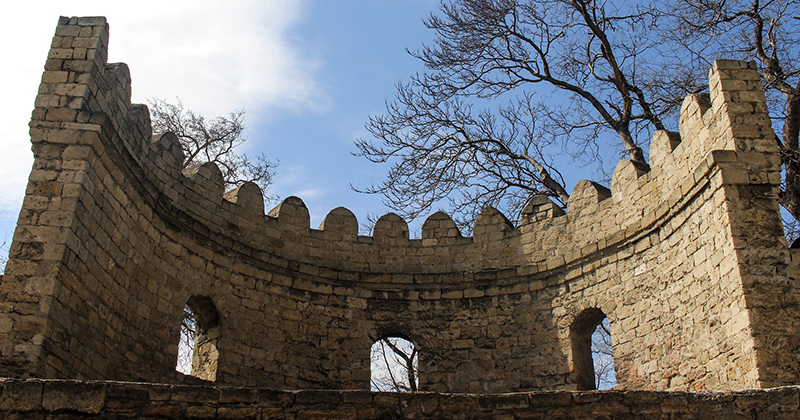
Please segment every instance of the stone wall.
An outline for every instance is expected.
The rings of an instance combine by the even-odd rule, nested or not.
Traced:
[[[380,337],[399,336],[411,339],[420,351],[420,390],[443,392],[504,392],[525,390],[585,388],[585,329],[606,315],[610,322],[619,387],[686,390],[758,388],[800,383],[798,324],[800,305],[794,279],[798,271],[783,237],[777,201],[781,165],[754,64],[719,60],[710,71],[710,93],[687,97],[681,112],[680,133],[658,132],[651,141],[650,166],[622,160],[615,170],[610,189],[582,180],[572,193],[565,213],[546,198],[537,197],[524,209],[521,226],[514,226],[498,211],[487,207],[475,223],[472,237],[463,237],[447,214],[437,212],[424,222],[421,239],[409,239],[407,223],[393,213],[380,217],[371,236],[359,236],[357,219],[345,207],[332,210],[318,229],[310,229],[309,214],[302,200],[291,196],[265,215],[262,193],[251,183],[225,193],[219,169],[210,163],[181,171],[182,154],[174,135],[152,136],[147,107],[130,103],[131,78],[125,64],[107,64],[108,26],[104,18],[61,18],[48,56],[31,123],[34,164],[0,293],[0,376],[178,382],[184,379],[174,371],[183,305],[202,300],[219,316],[214,338],[217,384],[285,389],[369,389],[369,346]]]
[[[10,418],[39,419],[206,419],[279,419],[283,420],[338,419],[365,420],[392,419],[528,419],[610,419],[627,420],[716,419],[745,420],[796,419],[800,413],[800,387],[794,386],[760,390],[712,392],[638,391],[546,391],[497,394],[377,393],[355,390],[279,391],[248,388],[173,385],[101,381],[49,380],[0,380],[0,409]]]

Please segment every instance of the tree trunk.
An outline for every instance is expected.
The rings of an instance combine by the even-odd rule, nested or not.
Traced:
[[[780,203],[795,219],[800,220],[800,150],[798,150],[798,138],[800,134],[800,94],[796,93],[787,96],[787,115],[784,123],[782,137],[781,157],[784,165],[785,173],[785,182],[783,190],[781,192]]]
[[[644,156],[643,151],[635,142],[627,126],[620,125],[616,128],[616,132],[617,132],[622,142],[626,149],[628,155],[631,160],[639,162],[646,164],[647,162]]]
[[[407,375],[409,383],[410,391],[413,392],[417,392],[417,386],[416,371],[415,367],[413,363],[414,361],[414,356],[417,350],[413,350],[411,357],[407,359],[406,365]]]

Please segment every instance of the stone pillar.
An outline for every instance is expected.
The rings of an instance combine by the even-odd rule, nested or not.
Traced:
[[[9,260],[0,287],[0,376],[21,377],[58,377],[61,363],[48,355],[53,345],[53,310],[60,305],[58,298],[67,250],[77,240],[72,229],[79,206],[79,196],[92,186],[86,184],[87,160],[100,145],[101,126],[96,124],[89,109],[89,102],[97,89],[96,80],[103,75],[107,52],[108,28],[105,18],[72,18],[60,17],[47,59],[30,125],[31,142],[35,160],[11,247]]]
[[[754,62],[717,60],[710,73],[711,107],[714,114],[713,141],[726,151],[712,152],[720,170],[726,220],[719,221],[729,225],[737,266],[730,280],[738,280],[744,298],[744,305],[741,322],[732,323],[752,336],[753,348],[742,351],[754,354],[755,366],[734,365],[726,367],[753,378],[756,387],[770,387],[800,383],[800,369],[797,358],[800,353],[800,340],[798,336],[800,321],[800,298],[796,281],[787,276],[790,257],[783,230],[778,199],[781,176],[781,163],[776,140],[769,117],[761,81]]]

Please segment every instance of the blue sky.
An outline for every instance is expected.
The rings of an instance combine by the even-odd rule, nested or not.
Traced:
[[[393,98],[396,83],[406,81],[413,73],[425,71],[421,63],[406,53],[432,41],[434,33],[426,28],[422,21],[438,8],[439,0],[376,1],[372,0],[229,0],[225,2],[206,0],[139,0],[134,3],[103,0],[39,1],[0,6],[7,15],[19,17],[0,27],[0,36],[9,41],[4,48],[4,57],[14,57],[2,68],[6,83],[0,105],[0,179],[0,243],[10,244],[33,159],[27,127],[50,42],[59,16],[107,16],[110,26],[109,62],[127,62],[132,76],[133,103],[146,103],[149,98],[180,99],[186,107],[211,117],[239,109],[246,110],[247,140],[241,151],[254,155],[261,152],[280,163],[270,194],[285,198],[294,194],[304,200],[311,214],[311,227],[317,228],[329,211],[341,205],[350,209],[361,222],[388,212],[379,196],[354,193],[349,184],[364,187],[383,181],[387,168],[353,155],[355,139],[370,137],[363,126],[369,116],[384,112],[384,102]],[[559,157],[568,192],[580,178],[599,179],[603,176],[565,157]],[[605,169],[612,170],[619,156],[611,153]],[[418,235],[422,219],[410,224],[412,235]],[[279,203],[267,203],[266,212]],[[618,141],[612,136],[611,143],[618,149]]]
[[[11,41],[4,55],[15,58],[4,65],[4,79],[9,82],[0,111],[0,176],[4,181],[0,188],[0,238],[10,243],[32,162],[27,126],[52,35],[59,16],[107,16],[110,26],[109,61],[127,62],[132,73],[133,102],[144,103],[153,96],[170,100],[179,97],[186,106],[211,116],[245,108],[248,141],[244,151],[254,154],[262,151],[280,161],[272,193],[284,198],[293,194],[303,198],[312,215],[312,227],[317,227],[329,210],[342,205],[351,209],[362,223],[368,213],[379,215],[387,212],[379,197],[353,193],[348,184],[366,185],[382,180],[385,169],[353,155],[353,140],[367,135],[363,125],[369,115],[382,112],[385,100],[392,97],[395,83],[422,69],[420,63],[405,52],[405,48],[416,49],[433,36],[421,22],[439,5],[437,0],[370,1],[366,0],[233,0],[225,2],[201,1],[144,1],[130,2],[84,1],[64,2],[49,0],[2,6],[7,15],[20,17],[0,29],[0,36]]]

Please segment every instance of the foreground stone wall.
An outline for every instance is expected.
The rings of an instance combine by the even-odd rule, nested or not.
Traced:
[[[407,394],[325,390],[309,391],[280,391],[246,388],[199,386],[181,386],[145,383],[60,380],[0,380],[0,410],[10,418],[41,419],[187,419],[350,419],[354,420],[405,419],[643,419],[651,420],[692,419],[768,420],[773,419],[796,419],[800,414],[800,388],[795,386],[760,390],[717,392],[621,391],[602,391],[580,392],[561,391],[494,394],[453,394],[425,393]]]
[[[318,229],[310,229],[309,214],[302,200],[291,196],[266,215],[261,191],[251,183],[225,193],[219,169],[211,164],[181,170],[182,153],[173,134],[152,136],[147,107],[130,103],[131,78],[125,64],[107,64],[108,26],[104,18],[60,18],[32,115],[31,136],[35,161],[0,291],[0,376],[174,382],[184,379],[174,371],[183,307],[188,302],[201,302],[215,322],[209,336],[217,352],[201,377],[226,385],[294,389],[369,389],[369,346],[380,337],[399,336],[411,339],[420,351],[420,390],[471,393],[586,388],[586,327],[609,317],[619,387],[686,390],[756,388],[800,383],[800,301],[794,278],[798,271],[783,238],[777,199],[781,165],[754,64],[719,60],[710,71],[710,94],[689,96],[681,111],[680,133],[657,132],[651,143],[650,166],[623,161],[616,167],[610,189],[582,180],[571,194],[566,213],[544,197],[532,199],[516,228],[500,212],[487,207],[476,220],[472,237],[463,237],[447,214],[435,213],[423,225],[421,239],[409,239],[407,223],[393,213],[380,217],[371,236],[359,236],[357,219],[345,207],[332,210]]]

